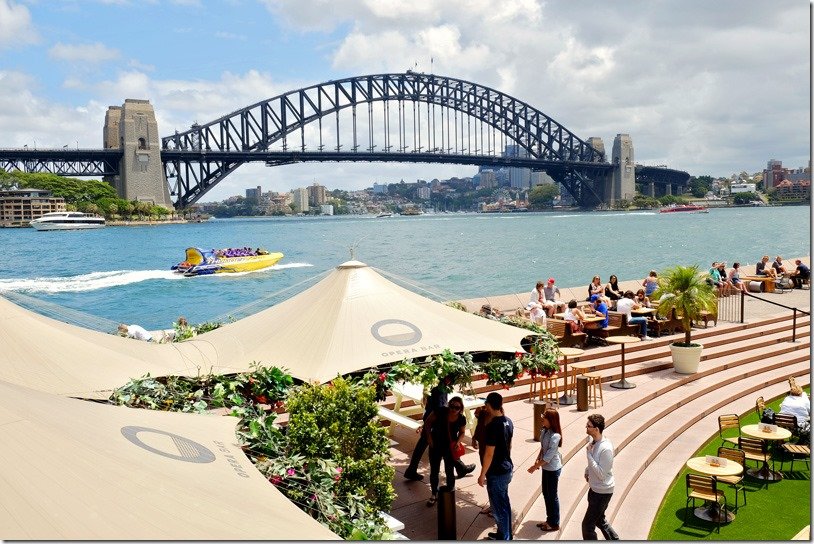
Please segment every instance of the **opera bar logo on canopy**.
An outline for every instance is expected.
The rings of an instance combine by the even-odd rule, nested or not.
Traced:
[[[403,348],[395,350],[381,353],[382,356],[402,355],[405,354],[418,353],[440,347],[437,345],[431,345],[417,346],[423,337],[422,331],[414,324],[404,320],[398,319],[387,319],[378,321],[371,326],[371,333],[375,339],[389,346],[393,346]]]
[[[215,454],[204,446],[196,442],[176,434],[152,428],[137,426],[126,426],[121,429],[122,435],[129,441],[139,447],[153,453],[179,461],[195,463],[209,463],[215,460]]]

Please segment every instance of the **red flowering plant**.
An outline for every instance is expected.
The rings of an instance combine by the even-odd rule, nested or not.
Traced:
[[[533,341],[530,347],[530,353],[523,356],[521,360],[524,369],[527,370],[534,378],[538,375],[552,375],[559,371],[558,357],[559,353],[558,345],[556,340],[548,331],[544,331],[538,335],[533,337]]]

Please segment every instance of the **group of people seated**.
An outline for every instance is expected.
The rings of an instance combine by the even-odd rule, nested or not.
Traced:
[[[212,248],[212,251],[217,258],[223,258],[240,257],[262,255],[269,254],[265,249],[259,248],[254,250],[249,247],[244,247],[242,248],[228,248],[216,250]]]
[[[769,266],[769,256],[765,254],[755,267],[755,275],[769,277],[777,281],[792,281],[795,288],[802,288],[803,283],[810,279],[810,268],[799,259],[795,260],[796,269],[790,271],[786,267],[781,256],[776,256],[775,260]],[[712,263],[707,281],[720,291],[735,290],[747,292],[747,285],[743,278],[739,262],[734,262],[731,269],[727,272],[726,262],[716,262]]]

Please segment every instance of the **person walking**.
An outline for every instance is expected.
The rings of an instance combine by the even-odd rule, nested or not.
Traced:
[[[558,496],[558,482],[562,467],[562,459],[559,449],[562,445],[562,434],[559,414],[555,409],[547,408],[542,416],[542,429],[539,437],[540,449],[536,462],[528,469],[528,473],[533,473],[542,467],[542,489],[546,510],[546,521],[537,523],[538,527],[544,531],[556,531],[560,529],[560,510]]]
[[[447,406],[438,408],[430,414],[425,423],[423,434],[426,438],[429,448],[431,496],[427,503],[428,508],[436,504],[440,477],[440,464],[443,459],[445,469],[446,485],[449,489],[453,489],[455,484],[455,471],[453,451],[458,449],[465,433],[466,419],[463,415],[463,400],[459,397],[453,397]]]
[[[490,392],[486,400],[486,409],[493,417],[486,430],[484,442],[485,451],[481,471],[477,482],[481,487],[486,486],[492,512],[497,525],[497,531],[488,533],[489,540],[512,540],[511,506],[508,491],[509,485],[512,479],[513,465],[510,455],[513,435],[513,422],[503,413],[503,397],[498,392]]]
[[[408,467],[405,471],[404,475],[405,479],[409,480],[418,481],[423,480],[423,475],[417,473],[417,469],[422,457],[428,446],[422,426],[418,431],[420,436],[414,448]],[[436,386],[431,389],[430,394],[425,403],[425,411],[422,418],[426,427],[426,422],[431,413],[440,407],[447,405],[448,399],[448,395],[440,386]],[[474,471],[476,467],[475,464],[465,465],[461,459],[457,459],[454,463],[458,478],[461,478]]]
[[[492,421],[494,416],[489,412],[485,405],[475,410],[475,416],[477,421],[475,429],[473,433],[471,444],[474,449],[478,450],[480,464],[483,465],[485,451],[485,447],[480,447],[485,439],[487,425]],[[491,507],[488,502],[481,508],[480,514],[492,515]]]
[[[605,513],[614,492],[613,463],[613,446],[609,439],[603,436],[605,425],[604,417],[599,414],[590,414],[586,426],[586,433],[591,439],[586,447],[587,459],[587,467],[585,471],[585,478],[590,487],[588,494],[588,507],[582,522],[582,535],[584,540],[597,540],[596,527],[598,527],[606,540],[619,540],[619,537],[605,517]]]

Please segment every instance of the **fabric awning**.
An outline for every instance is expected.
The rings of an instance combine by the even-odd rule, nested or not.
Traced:
[[[325,278],[310,288],[275,306],[206,334],[201,338],[218,347],[219,363],[230,367],[248,360],[287,368],[293,376],[306,381],[326,382],[340,375],[387,363],[441,353],[445,348],[455,352],[495,351],[512,353],[523,350],[519,342],[531,332],[453,308],[414,293],[390,281],[364,263],[349,261],[339,266]]]
[[[336,535],[296,507],[259,473],[236,443],[234,417],[138,410],[55,396],[0,381],[0,538],[15,540],[304,540],[339,539]]]

